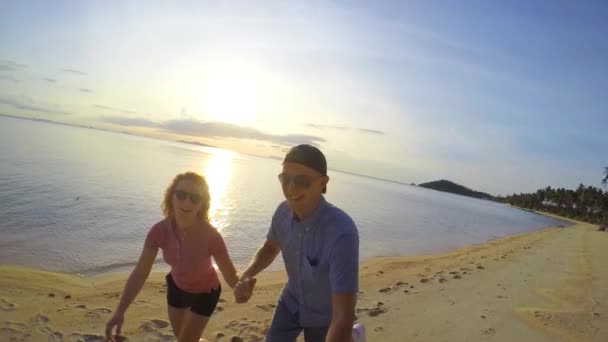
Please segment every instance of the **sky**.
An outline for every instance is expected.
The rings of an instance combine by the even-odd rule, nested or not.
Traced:
[[[160,138],[195,141],[260,156],[282,156],[289,146],[306,142],[320,147],[326,154],[330,168],[408,183],[445,179],[494,194],[532,191],[547,186],[575,187],[580,183],[599,185],[608,154],[608,7],[605,1],[382,1],[378,2],[356,1],[174,1],[0,1],[0,114],[77,123]]]

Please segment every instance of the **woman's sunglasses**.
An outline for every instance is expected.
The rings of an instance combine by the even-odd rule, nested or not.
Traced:
[[[190,201],[194,204],[196,204],[200,203],[202,199],[201,195],[194,193],[189,193],[185,191],[181,190],[174,190],[173,192],[175,196],[178,200],[183,201],[187,199],[189,196]]]
[[[301,189],[305,189],[309,188],[312,183],[315,179],[321,178],[323,176],[319,176],[295,175],[287,175],[283,173],[278,175],[278,178],[281,183],[283,187],[288,187],[290,183],[294,185],[294,187]]]

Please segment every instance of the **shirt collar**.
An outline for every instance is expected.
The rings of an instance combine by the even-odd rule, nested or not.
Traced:
[[[299,226],[302,225],[306,226],[310,225],[319,219],[322,214],[323,214],[324,210],[327,206],[327,202],[324,197],[323,195],[322,195],[316,207],[310,216],[303,220],[297,221],[295,219],[295,214],[293,211],[291,214],[293,223]]]

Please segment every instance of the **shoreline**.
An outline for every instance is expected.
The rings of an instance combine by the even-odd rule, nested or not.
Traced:
[[[474,246],[482,245],[490,242],[518,235],[527,234],[541,231],[551,228],[564,228],[576,224],[578,221],[549,213],[542,212],[523,209],[518,207],[513,208],[527,211],[539,215],[545,216],[563,221],[569,223],[564,225],[562,224],[540,228],[534,228],[531,230],[499,237],[490,238],[486,240],[453,248],[448,247],[438,248],[430,253],[412,254],[408,254],[398,253],[386,255],[373,256],[360,261],[360,267],[367,263],[373,263],[377,260],[381,260],[387,258],[409,258],[432,257],[451,253]],[[52,273],[71,275],[87,279],[109,275],[123,275],[127,277],[135,266],[137,262],[136,259],[131,262],[121,264],[117,266],[113,265],[103,266],[85,270],[75,271],[52,270],[25,265],[6,263],[0,265],[0,267],[9,267],[19,269],[19,268]],[[161,257],[154,262],[152,274],[157,273],[166,274],[170,268]],[[267,271],[264,273],[273,272],[281,273],[282,267],[277,267],[276,262],[269,267],[276,269]],[[239,270],[247,265],[248,261],[241,267],[235,263],[235,267]]]
[[[564,228],[556,227],[512,235],[438,254],[411,256],[377,257],[360,263],[360,291],[358,296],[357,317],[367,327],[368,341],[435,340],[502,340],[551,341],[557,338],[596,341],[608,338],[608,308],[608,252],[604,247],[608,241],[608,233],[597,232],[593,225],[558,217],[574,225]],[[0,264],[0,340],[33,341],[100,341],[105,323],[118,303],[128,273],[105,274],[88,277]],[[229,289],[224,282],[222,299],[204,334],[207,340],[229,341],[229,336],[239,336],[250,342],[264,336],[277,300],[286,278],[284,270],[260,273],[254,295],[248,304],[236,305]],[[127,312],[123,333],[132,341],[169,339],[172,334],[167,320],[163,272],[153,272],[139,295]]]

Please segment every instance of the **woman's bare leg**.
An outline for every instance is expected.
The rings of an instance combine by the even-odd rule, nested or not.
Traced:
[[[186,322],[190,312],[188,308],[176,308],[168,305],[168,313],[170,322],[175,336],[178,337],[182,329]]]
[[[198,342],[201,337],[204,330],[205,329],[210,317],[201,315],[191,312],[189,312],[184,322],[178,337],[178,342]]]

